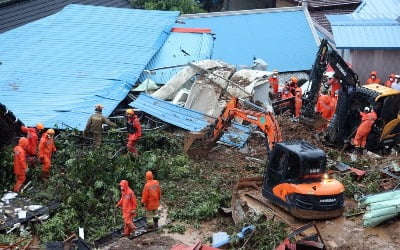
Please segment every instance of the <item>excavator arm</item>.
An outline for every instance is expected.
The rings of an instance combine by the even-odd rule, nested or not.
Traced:
[[[214,142],[218,141],[221,136],[226,128],[229,127],[232,120],[237,117],[242,119],[253,124],[257,125],[260,130],[267,136],[269,149],[267,150],[272,150],[273,146],[278,142],[282,141],[281,135],[281,131],[277,122],[274,115],[270,112],[260,112],[248,110],[245,110],[238,108],[238,97],[234,97],[227,103],[226,107],[222,113],[218,118],[215,125],[212,135]]]
[[[335,113],[337,117],[339,117],[337,126],[340,126],[341,119],[340,118],[345,116],[351,98],[349,97],[359,83],[358,76],[335,50],[329,47],[327,40],[323,39],[319,48],[310,76],[310,84],[302,98],[302,104],[300,121],[305,124],[316,127],[320,126],[316,124],[323,122],[314,110],[317,103],[318,98],[323,79],[323,75],[326,70],[328,62],[335,72],[334,77],[338,79],[341,86],[339,95],[338,108]],[[334,129],[338,129],[336,125]]]
[[[260,130],[265,133],[268,141],[268,150],[272,150],[272,149],[276,143],[282,141],[280,127],[273,114],[269,112],[256,111],[240,109],[238,105],[239,98],[233,97],[228,103],[213,125],[209,126],[206,130],[199,133],[187,133],[184,140],[184,151],[189,154],[194,155],[205,155],[215,144],[220,138],[228,127],[230,127],[232,120],[237,117],[253,124],[257,125]],[[195,150],[196,154],[191,148],[194,142],[200,140],[203,145],[204,145],[201,150]]]

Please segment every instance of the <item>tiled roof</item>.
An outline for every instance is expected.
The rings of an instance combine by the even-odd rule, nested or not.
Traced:
[[[320,10],[310,11],[310,15],[313,19],[316,22],[323,27],[332,34],[332,30],[331,25],[329,21],[326,16],[327,15],[339,15],[352,13],[355,9],[357,7],[353,6],[348,6],[338,9]]]
[[[56,13],[66,6],[70,4],[77,4],[99,6],[109,7],[128,8],[132,8],[128,0],[25,0],[19,1],[10,1],[9,3],[0,5],[0,33],[7,31],[31,22]]]

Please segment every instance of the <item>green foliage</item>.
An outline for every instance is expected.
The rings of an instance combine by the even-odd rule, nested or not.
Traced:
[[[13,156],[12,147],[10,146],[1,151],[0,152],[0,186],[4,189],[10,189],[12,190],[13,185],[15,181],[15,176],[13,170]]]
[[[264,215],[260,215],[243,222],[241,225],[237,226],[231,234],[235,234],[247,225],[251,225],[255,226],[255,230],[252,236],[248,235],[246,237],[250,237],[244,248],[241,248],[244,243],[237,238],[233,238],[231,243],[234,249],[263,249],[275,249],[286,237],[288,233],[286,230],[287,225],[281,222],[276,222],[272,220],[266,219]],[[247,240],[247,238],[244,239]]]
[[[193,0],[130,0],[131,5],[135,7],[136,8],[141,8],[151,10],[162,10],[179,11],[183,14],[189,14],[205,12],[197,2]]]
[[[226,188],[230,180],[215,174],[209,174],[216,169],[217,165],[207,163],[203,164],[194,164],[187,156],[182,154],[182,139],[162,132],[145,133],[138,143],[139,157],[134,157],[126,153],[118,154],[113,158],[109,157],[125,145],[126,134],[111,132],[103,137],[103,143],[101,147],[85,146],[79,132],[75,130],[68,130],[60,133],[56,140],[57,153],[53,157],[50,179],[46,182],[40,181],[40,167],[30,170],[28,177],[35,188],[35,192],[25,193],[30,199],[40,204],[47,204],[57,200],[61,205],[44,224],[35,224],[35,230],[40,236],[43,243],[51,241],[62,241],[81,227],[85,228],[86,237],[90,241],[99,237],[122,226],[123,222],[120,208],[114,208],[120,197],[119,182],[123,179],[127,179],[138,198],[139,209],[138,216],[144,215],[144,210],[140,204],[141,192],[145,183],[145,172],[150,169],[160,182],[162,190],[162,200],[168,206],[169,217],[173,220],[185,221],[189,220],[194,221],[211,218],[218,214],[218,208],[229,206],[231,194],[230,188]],[[11,148],[8,152],[2,151],[1,166],[8,169],[8,175],[4,177],[11,187],[14,180],[12,169],[12,155]],[[171,229],[176,232],[184,232],[186,228],[180,224]]]
[[[168,233],[177,233],[182,234],[186,231],[186,227],[184,225],[180,224],[173,224],[175,225],[170,225],[167,227],[168,231]]]
[[[377,193],[381,191],[380,185],[379,185],[381,181],[381,176],[379,172],[380,171],[373,171],[369,172],[359,180],[353,175],[351,174],[347,174],[340,176],[336,177],[345,187],[345,195],[348,197],[353,197],[355,193],[356,194],[361,194],[359,193],[366,194]]]

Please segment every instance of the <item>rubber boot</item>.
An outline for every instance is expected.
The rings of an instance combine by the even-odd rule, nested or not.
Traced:
[[[362,147],[358,147],[358,155],[363,155],[363,148]]]
[[[153,217],[154,227],[154,229],[158,229],[158,222],[159,218],[157,217]]]

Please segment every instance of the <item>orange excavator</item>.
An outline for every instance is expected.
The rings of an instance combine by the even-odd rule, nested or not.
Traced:
[[[227,104],[225,108],[214,124],[200,134],[191,134],[185,138],[184,145],[185,152],[189,152],[194,141],[200,139],[201,142],[207,144],[205,150],[210,150],[215,144],[221,136],[224,130],[229,127],[233,118],[237,117],[256,125],[265,133],[267,141],[268,160],[263,179],[259,178],[245,179],[242,183],[246,182],[249,185],[236,185],[236,188],[246,186],[255,188],[258,197],[262,194],[260,201],[265,200],[274,204],[282,208],[295,217],[306,219],[322,219],[338,217],[344,212],[344,187],[340,182],[335,179],[330,177],[326,168],[327,158],[324,151],[304,141],[292,141],[282,142],[281,131],[274,115],[269,112],[246,110],[239,108],[239,98],[233,97]]]

